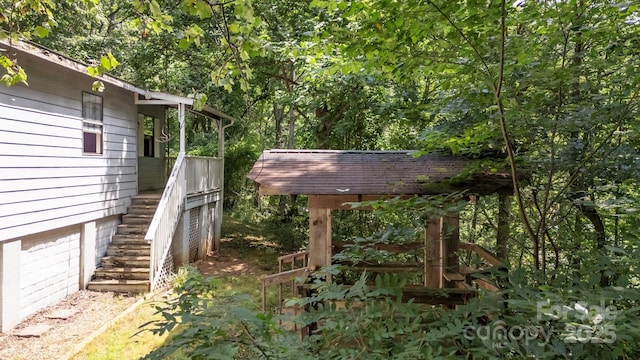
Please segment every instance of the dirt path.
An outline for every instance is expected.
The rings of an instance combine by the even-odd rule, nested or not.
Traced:
[[[231,248],[224,249],[224,247],[220,253],[209,256],[197,265],[198,270],[206,277],[238,276],[249,275],[254,275],[258,276],[266,274],[268,271],[264,265],[260,264],[255,260],[241,254],[238,250]]]
[[[18,326],[7,333],[0,333],[0,359],[15,360],[55,360],[62,359],[65,354],[70,351],[79,343],[137,301],[143,295],[131,296],[123,296],[108,292],[102,293],[83,290],[66,297],[62,301],[37,312],[21,322]],[[45,329],[50,328],[40,336],[26,337],[19,336],[19,334],[37,326]]]

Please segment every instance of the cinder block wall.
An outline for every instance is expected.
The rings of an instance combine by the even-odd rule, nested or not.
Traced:
[[[66,296],[79,290],[80,256],[80,243],[81,229],[79,225],[69,227],[28,237],[22,239],[21,263],[20,300],[20,317],[23,318],[37,311],[42,308],[61,300]]]

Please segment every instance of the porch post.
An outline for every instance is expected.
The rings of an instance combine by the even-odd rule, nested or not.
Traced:
[[[185,153],[186,151],[186,140],[185,119],[185,104],[181,103],[178,103],[178,116],[180,131],[180,153]]]
[[[198,254],[198,260],[201,260],[205,258],[207,253],[207,249],[209,230],[209,206],[206,202],[200,209],[200,220],[199,218],[200,226],[200,233],[199,237],[200,237],[198,249],[199,249]]]
[[[221,230],[223,211],[224,187],[224,166],[225,162],[224,157],[224,128],[222,119],[217,120],[218,130],[218,156],[221,160],[220,173],[220,195],[215,204],[214,217],[215,215],[214,225],[213,248],[214,251],[219,251],[220,249]]]
[[[459,270],[459,258],[458,254],[459,234],[459,215],[458,213],[441,218],[443,262],[443,269],[444,273],[458,274]],[[447,281],[445,285],[448,287],[455,287],[455,283],[452,281]]]
[[[321,208],[314,204],[318,199],[318,195],[309,195],[309,255],[309,267],[317,269],[327,265],[331,265],[332,250],[331,249],[332,244],[331,233],[331,210],[327,208]]]
[[[425,231],[424,264],[424,275],[423,273],[424,286],[430,288],[443,288],[443,249],[441,235],[441,229],[442,223],[441,218],[436,218],[427,223]]]

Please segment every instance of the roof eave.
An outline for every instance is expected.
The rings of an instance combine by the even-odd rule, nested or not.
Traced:
[[[144,97],[143,101],[136,95],[136,104],[174,105],[183,104],[193,107],[194,99],[187,97],[160,92],[146,90],[128,82],[107,74],[94,77],[95,80],[115,86],[134,93]],[[89,76],[88,71],[89,66],[54,51],[33,43],[21,40],[17,41],[9,39],[0,39],[1,44],[11,49],[15,49],[49,62],[53,63],[84,75]],[[205,104],[200,113],[206,116],[218,119],[226,119],[232,122],[237,120],[233,117],[226,114],[211,106]]]

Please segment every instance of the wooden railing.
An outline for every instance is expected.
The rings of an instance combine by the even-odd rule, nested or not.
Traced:
[[[162,268],[171,247],[172,240],[184,207],[184,200],[187,194],[187,168],[184,154],[180,154],[177,158],[170,176],[168,180],[161,198],[160,202],[145,236],[145,240],[151,245],[150,278],[150,290],[153,290],[161,273]]]
[[[459,243],[458,247],[461,249],[470,251],[476,253],[480,258],[484,259],[488,263],[493,266],[502,266],[503,262],[495,255],[486,249],[477,244],[467,243]]]
[[[197,157],[190,156],[186,157],[187,181],[187,192],[188,194],[205,192],[221,188],[223,180],[221,176],[222,172],[222,159],[209,157]]]
[[[289,283],[292,298],[296,296],[295,278],[306,278],[312,271],[308,268],[309,254],[308,250],[278,257],[279,269],[279,273],[265,276],[262,280],[262,303],[263,311],[266,311],[267,291],[267,287],[274,284],[279,284],[278,299],[278,309],[281,310],[283,299],[283,285]]]
[[[493,253],[477,244],[465,243],[459,243],[459,247],[460,249],[469,251],[476,254],[493,267],[495,266],[500,267],[504,266],[504,263]],[[486,279],[477,276],[472,279],[479,287],[491,291],[496,292],[500,291],[499,286],[495,283]],[[465,267],[461,267],[459,272],[468,277],[472,274],[476,273],[477,274],[488,271],[490,269],[472,269]]]

